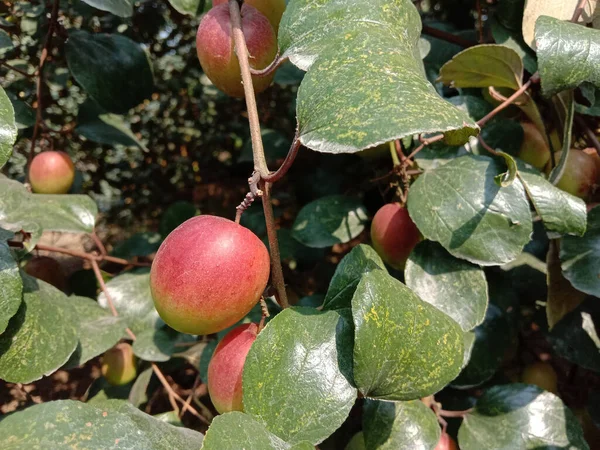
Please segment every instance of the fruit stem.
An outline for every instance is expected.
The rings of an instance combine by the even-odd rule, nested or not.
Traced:
[[[254,69],[250,67],[250,73],[255,76],[259,77],[263,77],[267,76],[271,74],[281,65],[289,58],[281,58],[279,52],[278,52],[274,60],[266,67],[262,69]]]
[[[295,160],[299,150],[301,143],[299,137],[299,132],[300,131],[296,130],[295,136],[289,151],[284,161],[277,171],[263,177],[262,176],[263,180],[271,184],[278,181],[286,175]]]
[[[275,226],[273,210],[271,202],[271,184],[262,180],[260,186],[263,193],[262,200],[267,228],[267,232],[271,258],[271,272],[272,284],[276,290],[276,297],[280,306],[284,309],[290,307],[287,297],[281,262],[278,241]]]
[[[269,172],[265,158],[255,95],[250,71],[249,56],[242,27],[240,8],[237,0],[229,0],[230,15],[236,55],[238,57],[246,100],[253,152],[254,166],[255,170],[260,173],[261,177],[267,176]]]

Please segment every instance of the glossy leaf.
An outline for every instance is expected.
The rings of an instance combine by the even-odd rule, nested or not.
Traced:
[[[600,328],[600,308],[596,298],[590,298],[573,311],[569,313],[560,321],[555,326],[548,335],[548,339],[552,345],[556,353],[567,360],[573,363],[593,371],[600,372],[600,339],[597,333]]]
[[[9,179],[0,175],[0,224],[4,228],[15,232],[23,230],[33,235],[31,240],[26,246],[30,249],[40,237],[43,230],[82,233],[89,233],[93,231],[98,208],[95,203],[90,197],[83,195],[46,195],[29,193],[23,184]]]
[[[536,72],[538,68],[536,56],[535,52],[527,45],[522,36],[520,30],[513,30],[506,27],[498,21],[493,21],[491,25],[491,31],[496,43],[503,45],[515,51],[521,58],[524,66],[527,71],[532,74]]]
[[[71,400],[62,400],[39,404],[8,416],[0,423],[0,436],[5,450],[19,450],[25,448],[52,448],[56,449],[68,447],[82,449],[95,449],[124,448],[134,450],[163,450],[200,448],[203,438],[202,434],[187,428],[173,426],[142,412],[129,403],[119,400],[106,400],[93,405]]]
[[[278,437],[267,430],[264,425],[256,420],[250,415],[239,412],[232,412],[219,416],[214,419],[206,435],[202,448],[202,450],[238,450],[242,448],[245,450],[311,450],[315,447],[305,441],[293,446],[285,442]]]
[[[528,203],[523,186],[518,182],[502,188],[496,184],[494,178],[506,169],[489,157],[466,156],[455,159],[433,170],[428,171],[421,175],[411,187],[408,198],[408,208],[411,217],[423,235],[430,240],[437,241],[454,256],[482,265],[500,265],[514,260],[521,252],[525,244],[529,242],[532,231],[532,222]]]
[[[2,30],[0,30],[0,50],[2,51],[6,51],[6,49],[11,49],[15,46],[14,45],[10,36],[6,31]]]
[[[0,334],[2,334],[6,329],[10,319],[16,314],[22,301],[22,297],[23,285],[17,263],[14,259],[10,250],[5,240],[0,235]],[[13,233],[7,233],[8,236]],[[0,229],[1,232],[5,231]]]
[[[158,233],[148,232],[134,233],[132,236],[116,245],[112,253],[115,256],[129,260],[138,257],[148,257],[157,251],[164,238]]]
[[[458,438],[461,450],[502,449],[523,449],[550,450],[556,448],[589,449],[583,437],[581,426],[571,411],[562,402],[560,398],[533,385],[512,384],[495,386],[489,389],[478,399],[473,412],[466,415],[460,428]]]
[[[148,395],[147,390],[154,372],[152,366],[139,373],[133,384],[129,393],[128,400],[131,404],[139,408],[140,406],[148,401]]]
[[[164,324],[155,308],[150,291],[149,278],[149,270],[142,269],[119,275],[111,280],[106,284],[108,292],[119,315],[125,318],[128,326],[134,333],[138,333],[150,328],[160,328]],[[105,294],[101,292],[98,298],[98,303],[104,308],[109,308]]]
[[[459,374],[463,361],[463,332],[455,321],[431,305],[421,300],[407,287],[383,271],[376,270],[364,275],[355,292],[352,302],[352,311],[355,328],[354,363],[354,378],[357,386],[365,397],[389,400],[412,400],[436,393]]]
[[[78,342],[78,318],[74,313],[70,301],[61,291],[42,281],[23,274],[23,301],[16,315],[12,317],[6,330],[0,337],[0,379],[10,382],[27,384],[52,373],[64,364],[75,350]]]
[[[126,326],[124,318],[114,316],[108,311],[99,306],[97,302],[89,298],[72,296],[69,299],[71,307],[78,319],[79,325],[78,338],[79,336],[79,344],[67,363],[66,368],[76,367],[103,353],[114,346],[124,335]]]
[[[292,236],[307,247],[320,248],[329,247],[337,243],[346,243],[358,236],[364,229],[368,217],[366,209],[359,200],[349,197],[339,195],[324,197],[316,200],[303,207],[297,216],[292,229]]]
[[[173,7],[177,11],[182,14],[186,14],[195,17],[199,13],[199,9],[207,3],[207,0],[169,0],[169,2]]]
[[[583,82],[589,82],[600,88],[600,31],[546,16],[540,16],[536,23],[535,36],[541,81],[543,95],[549,96],[558,92],[577,87]]]
[[[90,100],[86,102],[80,107],[77,122],[76,132],[87,139],[102,144],[113,145],[122,145],[128,147],[137,147],[142,150],[149,151],[145,146],[130,129],[129,125],[124,117],[104,111],[94,102]]]
[[[76,80],[101,107],[110,112],[119,113],[125,113],[131,108],[137,105],[152,94],[154,80],[148,57],[139,45],[125,36],[116,34],[94,34],[80,30],[70,32],[65,49],[66,58],[70,71]]]
[[[479,267],[466,261],[457,259],[451,255],[437,243],[430,241],[423,241],[417,245],[410,255],[405,268],[405,283],[411,289],[423,300],[431,304],[457,321],[464,331],[468,331],[483,322],[488,301],[487,284],[483,270]]]
[[[167,327],[158,329],[147,329],[136,335],[136,339],[133,344],[133,350],[136,356],[146,361],[161,362],[169,361],[172,355],[179,350],[184,350],[176,344],[193,342],[195,338],[189,335],[177,332]]]
[[[433,86],[426,81],[418,45],[421,28],[421,22],[417,10],[409,0],[377,0],[358,3],[352,0],[336,0],[324,3],[307,0],[291,0],[280,23],[279,42],[281,54],[301,69],[308,70],[298,90],[297,107],[300,141],[313,150],[329,153],[352,153],[379,144],[418,133],[446,132],[446,138],[457,144],[466,142],[469,136],[478,134],[478,126],[462,113],[438,96]]]
[[[459,376],[451,382],[452,387],[461,388],[471,388],[482,384],[493,376],[499,368],[504,358],[505,352],[511,343],[510,334],[510,326],[507,318],[500,308],[496,305],[490,304],[487,309],[485,321],[473,330],[474,336],[474,342],[469,357],[468,362],[461,372]]]
[[[351,359],[352,339],[351,325],[336,311],[319,312],[312,308],[301,308],[283,310],[263,329],[250,349],[245,364],[243,378],[243,395],[244,411],[254,416],[264,423],[268,430],[289,443],[308,441],[314,445],[321,442],[335,431],[345,420],[356,398],[356,390],[352,385],[351,377],[352,363]]]
[[[372,247],[362,244],[356,247],[347,255],[342,260],[338,265],[331,281],[322,307],[327,310],[332,310],[346,308],[351,308],[354,293],[363,275],[373,270],[382,270],[387,272],[385,265],[379,256]]]
[[[0,168],[2,168],[9,158],[12,152],[13,145],[17,137],[17,127],[15,121],[15,112],[12,103],[1,86],[0,88]]]
[[[117,16],[124,17],[131,17],[133,13],[133,0],[81,0],[83,1],[91,6],[101,10],[109,12]]]
[[[563,274],[570,282],[577,289],[588,294],[600,297],[600,207],[595,207],[588,214],[588,218],[587,231],[583,237],[565,236],[562,241],[560,251],[560,259],[562,263]]]
[[[472,47],[462,51],[456,55],[440,69],[440,81],[453,87],[487,87],[492,86],[497,88],[504,87],[517,90],[520,86],[523,75],[523,65],[520,56],[513,50],[505,46],[493,44],[486,44]]]
[[[519,179],[523,184],[530,200],[541,218],[546,229],[561,234],[571,234],[580,236],[585,234],[587,218],[586,206],[584,201],[556,187],[549,182],[536,170],[519,162],[519,170],[518,175]]]
[[[404,402],[390,402],[367,399],[364,406],[363,428],[366,450],[395,450],[399,449],[424,450],[434,450],[440,438],[440,428],[436,417],[432,410],[419,400]]]
[[[170,205],[163,214],[160,221],[159,228],[160,233],[164,238],[185,221],[195,216],[197,213],[196,207],[192,203],[185,201],[177,201]]]

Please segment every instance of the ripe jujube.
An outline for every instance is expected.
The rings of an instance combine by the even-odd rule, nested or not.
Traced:
[[[440,439],[434,450],[458,450],[458,447],[456,443],[452,437],[445,432],[442,432]]]
[[[282,15],[286,7],[286,3],[285,0],[245,0],[245,4],[254,7],[268,19],[276,34],[277,34]],[[222,4],[227,4],[229,0],[213,0],[213,7]]]
[[[267,249],[260,239],[249,230],[227,219],[208,215],[191,218],[169,234],[160,247],[152,264],[150,276],[150,287],[155,306],[162,319],[170,326],[180,332],[199,335],[216,333],[234,324],[243,318],[258,301],[266,286],[270,271],[270,259]]]
[[[418,229],[410,217],[407,209],[395,203],[391,203],[385,205],[376,212],[371,227],[371,237],[374,249],[385,262],[396,269],[402,270],[411,252],[420,239],[420,234]]]
[[[200,23],[196,38],[197,53],[203,71],[216,87],[232,97],[244,97],[244,91],[239,61],[234,49],[233,31],[230,20],[229,5],[225,3],[214,7],[205,14]],[[268,19],[255,8],[247,4],[243,4],[241,11],[242,28],[250,57],[249,62],[251,69],[262,69],[268,66],[275,58],[278,48],[275,33]],[[259,93],[269,87],[275,73],[262,77],[253,76],[253,84],[255,93]]]
[[[45,194],[66,194],[70,189],[74,181],[75,175],[75,169],[72,161],[67,153],[60,151],[45,151],[35,156],[32,161],[29,170],[29,181],[34,193]]]
[[[222,414],[233,411],[243,411],[242,392],[242,375],[246,357],[258,334],[258,326],[253,323],[241,325],[232,330],[220,341],[215,350],[208,367],[208,377],[207,381],[208,389],[212,402],[218,412]]]

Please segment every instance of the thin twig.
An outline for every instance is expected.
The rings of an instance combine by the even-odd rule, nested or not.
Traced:
[[[36,76],[36,73],[30,74],[9,64],[5,61],[0,61],[0,64],[8,69],[20,74],[28,78],[32,78]]]
[[[450,33],[430,26],[423,25],[422,33],[445,41],[456,44],[464,48],[468,48],[477,45],[477,43],[463,38],[459,36]]]
[[[210,423],[205,417],[198,413],[198,411],[190,405],[188,405],[184,399],[176,393],[170,385],[168,381],[156,363],[152,362],[151,364],[154,372],[165,389],[169,395],[173,396],[177,400],[182,404],[182,408],[192,414],[200,420],[206,425],[210,425]]]
[[[191,405],[194,396],[194,392],[195,392],[200,382],[200,377],[199,373],[196,377],[190,393],[187,398],[185,402],[188,406]],[[178,415],[180,420],[182,418],[183,414],[183,409]]]
[[[482,127],[490,120],[494,117],[501,111],[510,105],[520,97],[537,79],[538,74],[536,73],[525,83],[509,97],[484,117],[477,122],[480,127]]]
[[[100,255],[62,248],[60,247],[55,247],[41,244],[37,244],[33,250],[45,251],[69,255],[69,256],[78,257],[90,261],[95,261],[100,262],[104,261],[127,266],[149,267],[150,263],[142,263],[129,261],[124,259],[106,255]],[[23,248],[23,242],[8,241],[8,246],[15,248]]]
[[[440,409],[437,410],[437,412],[440,416],[450,418],[462,418],[470,413],[475,409],[471,408],[466,410],[460,411],[451,411]]]
[[[250,128],[255,170],[260,173],[261,177],[269,174],[264,152],[261,135],[257,106],[249,63],[249,56],[242,28],[240,9],[237,0],[229,0],[230,18],[232,26],[235,47],[235,51],[240,62],[242,80],[244,89]]]
[[[271,272],[272,284],[275,288],[277,293],[276,296],[281,307],[285,309],[290,306],[287,297],[280,256],[279,246],[276,231],[274,225],[274,215],[272,205],[270,192],[271,188],[270,183],[262,181],[261,188],[263,192],[262,200],[265,217],[269,245],[271,258]]]
[[[95,229],[90,235],[96,246],[97,246],[98,250],[102,256],[106,257],[107,255],[107,251],[104,245],[97,235]]]
[[[293,164],[295,160],[299,150],[301,143],[298,135],[298,131],[296,131],[291,147],[284,161],[278,170],[266,176],[262,176],[263,180],[272,184],[278,181],[285,176]]]
[[[262,77],[267,76],[271,74],[289,58],[281,58],[278,52],[274,60],[266,67],[262,69],[254,69],[250,66],[250,72],[253,76]]]
[[[585,6],[587,2],[587,0],[580,0],[577,6],[571,19],[571,22],[577,22],[581,16],[585,9]]]
[[[29,173],[28,169],[33,159],[37,139],[41,122],[42,122],[42,89],[44,81],[43,71],[45,63],[52,50],[52,38],[57,21],[60,0],[54,0],[51,13],[48,30],[43,47],[41,52],[40,59],[37,71],[36,90],[37,107],[36,110],[36,118],[31,139],[30,149],[28,157],[26,175],[26,182],[28,182]]]

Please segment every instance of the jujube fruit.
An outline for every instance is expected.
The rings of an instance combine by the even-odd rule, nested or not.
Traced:
[[[282,16],[285,10],[286,6],[285,0],[245,0],[245,4],[254,7],[268,19],[276,34],[277,34]],[[229,0],[213,0],[213,7],[222,4],[227,4]]]
[[[458,447],[456,443],[452,437],[448,434],[444,432],[442,432],[440,439],[434,450],[458,450]]]
[[[391,203],[385,205],[376,212],[371,227],[371,237],[374,249],[386,263],[398,270],[402,270],[411,252],[420,239],[420,234],[418,229],[410,217],[407,209],[395,203]]]
[[[542,171],[550,159],[551,154],[548,143],[545,137],[536,126],[531,123],[523,122],[521,123],[524,133],[523,140],[518,155],[520,159],[538,169]]]
[[[535,362],[524,369],[521,379],[523,383],[535,385],[549,392],[557,394],[558,390],[558,378],[556,372],[550,364],[546,362]]]
[[[214,7],[205,14],[200,23],[197,34],[196,41],[197,52],[203,71],[215,86],[227,94],[234,97],[244,97],[244,91],[238,58],[234,50],[233,32],[230,20],[229,5],[225,3]],[[278,49],[275,33],[268,19],[255,8],[245,3],[241,8],[242,28],[248,49],[250,67],[257,69],[262,69],[266,67],[274,60]],[[259,77],[253,76],[253,84],[255,93],[260,93],[268,87],[274,77],[274,73],[267,76]]]
[[[64,194],[69,191],[74,181],[75,175],[75,169],[72,161],[67,153],[60,151],[45,151],[35,156],[32,161],[29,170],[29,181],[34,193],[45,194]]]
[[[136,363],[136,358],[133,352],[131,345],[127,343],[119,343],[114,347],[105,352],[102,359],[101,372],[109,384],[116,386],[124,385],[134,380],[137,374]]]
[[[225,218],[206,215],[189,219],[169,234],[160,247],[152,264],[150,275],[150,287],[155,306],[162,319],[170,326],[180,332],[201,335],[216,333],[234,324],[243,318],[258,301],[266,286],[270,271],[270,259],[267,249],[260,239],[249,230]]]
[[[24,267],[24,271],[31,276],[44,281],[63,291],[66,290],[67,284],[67,278],[63,270],[58,261],[50,257],[44,256],[38,256],[29,260]]]
[[[241,325],[229,332],[218,344],[209,363],[207,379],[208,390],[213,404],[218,412],[222,414],[233,411],[243,411],[242,392],[242,375],[246,357],[258,334],[258,326],[253,323]]]
[[[573,195],[583,199],[588,198],[598,180],[598,171],[595,159],[581,150],[571,149],[568,154],[565,169],[559,181],[555,186]],[[555,155],[555,162],[558,164],[563,153],[558,151]],[[550,167],[547,167],[547,173],[550,173]]]

